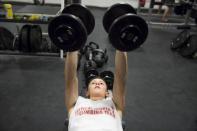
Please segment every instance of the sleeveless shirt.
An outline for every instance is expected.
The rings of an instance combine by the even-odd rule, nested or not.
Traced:
[[[68,131],[123,131],[121,122],[121,118],[117,111],[114,103],[111,97],[109,97],[105,99],[95,101],[79,96],[75,105],[73,109],[70,114],[69,120]]]

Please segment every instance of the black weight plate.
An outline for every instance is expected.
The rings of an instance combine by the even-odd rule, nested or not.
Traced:
[[[114,76],[113,72],[109,71],[104,71],[100,73],[100,77],[104,79],[109,89],[112,90],[113,88]]]
[[[64,14],[66,13],[74,15],[80,18],[85,26],[87,30],[88,35],[89,34],[93,31],[95,24],[95,20],[93,14],[88,10],[86,6],[79,4],[78,4],[74,3],[76,4],[71,4],[65,7],[62,12]]]
[[[19,35],[19,50],[23,52],[30,52],[30,45],[29,42],[30,44],[29,37],[29,33],[31,26],[32,25],[24,25],[21,29]]]
[[[98,71],[94,69],[91,69],[89,70],[85,73],[86,83],[87,86],[91,80],[99,75]]]
[[[50,52],[55,53],[56,53],[60,52],[59,48],[54,44],[52,42],[51,45]]]
[[[48,42],[46,38],[43,38],[42,40],[42,44],[40,46],[38,51],[41,52],[49,52],[50,50],[49,51],[49,46]],[[56,45],[55,47],[57,48]]]
[[[13,48],[13,44],[14,36],[9,30],[4,27],[0,27],[0,50],[12,50]]]
[[[121,4],[117,3],[119,4],[115,4],[111,6],[111,7],[107,9],[106,13],[104,14],[103,21],[103,25],[106,32],[108,32],[111,25],[114,20],[120,16],[121,16],[128,13],[136,14],[136,10],[130,5],[125,3],[126,4]]]
[[[184,47],[180,49],[180,54],[185,57],[190,57],[190,58],[195,54],[193,53],[197,52],[197,35],[191,35],[186,45],[185,47],[184,45]]]
[[[20,46],[19,40],[17,37],[14,41],[13,50],[19,50],[19,44]]]
[[[30,38],[30,47],[32,52],[38,52],[40,49],[40,47],[42,43],[42,30],[40,26],[38,25],[33,25],[34,26],[31,26],[29,40]]]
[[[113,72],[109,71],[104,71],[100,73],[100,77],[102,78],[109,77],[114,78],[114,76]]]
[[[193,19],[197,18],[197,9],[196,8],[192,8],[191,11],[190,17],[195,18]]]
[[[66,51],[74,51],[78,50],[84,46],[87,39],[87,33],[84,25],[81,20],[73,15],[67,14],[63,14],[55,18],[49,23],[48,30],[48,34],[51,40],[55,45],[61,49],[65,50]],[[72,38],[68,37],[68,33],[67,31],[67,35],[65,31],[64,32],[64,27],[71,29],[72,29]]]
[[[145,20],[142,18],[134,14],[126,14],[122,16],[121,16],[114,21],[111,26],[109,30],[109,37],[110,41],[115,48],[121,51],[129,51],[133,50],[137,48],[144,43],[148,35],[148,26]],[[129,40],[126,44],[122,39],[122,30],[126,27],[135,27],[135,29],[129,30],[130,34],[130,36],[132,36],[131,40]]]
[[[181,34],[180,32],[177,37],[172,40],[171,45],[171,49],[174,50],[175,50],[182,47],[186,44],[189,39],[190,35],[190,31],[188,30],[183,30],[182,32],[181,30]]]

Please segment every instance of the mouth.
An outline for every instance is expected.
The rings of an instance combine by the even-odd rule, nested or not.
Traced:
[[[101,87],[97,86],[94,88],[97,89],[97,88],[100,89],[100,88]]]

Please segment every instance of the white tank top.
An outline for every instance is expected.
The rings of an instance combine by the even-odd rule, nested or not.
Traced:
[[[83,97],[79,96],[77,101],[73,109],[70,114],[69,121],[68,131],[123,131],[122,126],[121,120],[120,116],[117,111],[115,105],[110,97],[102,100],[94,101],[90,99],[87,99]]]

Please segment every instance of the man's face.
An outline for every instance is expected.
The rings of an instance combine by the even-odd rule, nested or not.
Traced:
[[[94,78],[96,79],[91,80],[88,86],[88,90],[87,95],[90,96],[90,99],[97,100],[105,98],[108,94],[107,87],[107,86],[104,80],[103,80],[99,78]]]

